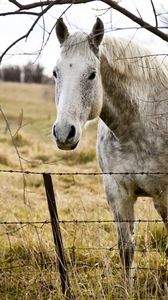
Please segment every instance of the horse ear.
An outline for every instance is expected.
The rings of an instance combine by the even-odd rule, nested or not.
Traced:
[[[59,18],[56,23],[56,34],[58,39],[61,45],[62,44],[63,44],[66,39],[68,38],[69,34],[68,30],[63,20],[63,18]]]
[[[99,18],[97,18],[96,22],[93,27],[91,34],[89,35],[89,39],[93,40],[92,41],[92,42],[96,48],[98,48],[103,38],[104,34],[104,25],[101,19]]]

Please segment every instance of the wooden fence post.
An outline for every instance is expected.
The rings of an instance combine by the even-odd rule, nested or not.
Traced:
[[[54,240],[57,258],[58,262],[58,266],[60,275],[62,290],[62,291],[65,296],[67,300],[69,300],[73,299],[71,292],[70,282],[69,279],[67,269],[67,264],[65,258],[62,239],[61,232],[59,224],[58,214],[56,204],[53,187],[51,175],[49,174],[43,173],[43,176],[46,193],[48,205],[50,216],[51,221]]]

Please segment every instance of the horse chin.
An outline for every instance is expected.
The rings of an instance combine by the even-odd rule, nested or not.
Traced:
[[[78,140],[78,142],[72,145],[68,144],[63,144],[57,143],[58,148],[62,150],[74,150],[77,146],[79,142]]]

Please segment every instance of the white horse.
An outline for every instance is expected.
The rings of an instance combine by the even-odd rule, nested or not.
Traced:
[[[168,175],[164,173],[168,172],[168,136],[167,131],[168,109],[168,69],[165,65],[155,58],[146,50],[126,40],[104,36],[104,27],[102,22],[98,17],[90,35],[80,32],[69,34],[68,30],[61,17],[56,23],[56,33],[61,46],[61,53],[53,72],[56,79],[56,95],[57,119],[53,126],[53,136],[60,149],[70,150],[76,147],[80,139],[83,128],[86,122],[99,116],[97,144],[97,154],[102,172],[113,173],[104,175],[104,181],[107,198],[117,222],[119,251],[122,262],[128,276],[133,261],[134,251],[133,233],[134,225],[134,205],[138,196],[147,195],[152,197],[156,208],[163,220],[168,234]],[[168,256],[168,240],[166,250]]]

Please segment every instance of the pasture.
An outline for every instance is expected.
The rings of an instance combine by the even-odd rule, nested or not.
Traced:
[[[167,279],[168,275],[167,264],[164,251],[166,242],[165,234],[162,222],[137,222],[135,230],[136,251],[135,256],[134,285],[129,292],[125,283],[117,249],[116,227],[114,223],[107,222],[83,223],[71,222],[73,223],[61,223],[64,247],[67,259],[72,290],[76,299],[159,299],[167,299],[168,295]],[[61,292],[59,275],[56,266],[54,244],[50,224],[31,224],[32,221],[44,221],[49,220],[49,216],[42,175],[24,175],[16,174],[0,173],[0,221],[28,221],[30,224],[0,224],[1,241],[0,246],[0,299],[10,300],[17,299],[64,299]],[[53,142],[51,136],[51,127],[55,119],[54,86],[50,85],[44,85],[4,83],[0,83],[0,105],[1,109],[0,120],[0,169],[21,169],[40,172],[95,172],[100,171],[97,164],[95,151],[96,139],[96,122],[89,125],[85,130],[77,150],[67,152],[59,150]],[[102,176],[79,176],[63,175],[53,177],[55,192],[57,196],[57,203],[60,220],[112,220],[113,217],[109,210],[103,187]],[[136,205],[136,220],[161,220],[154,209],[151,199],[140,198]]]

